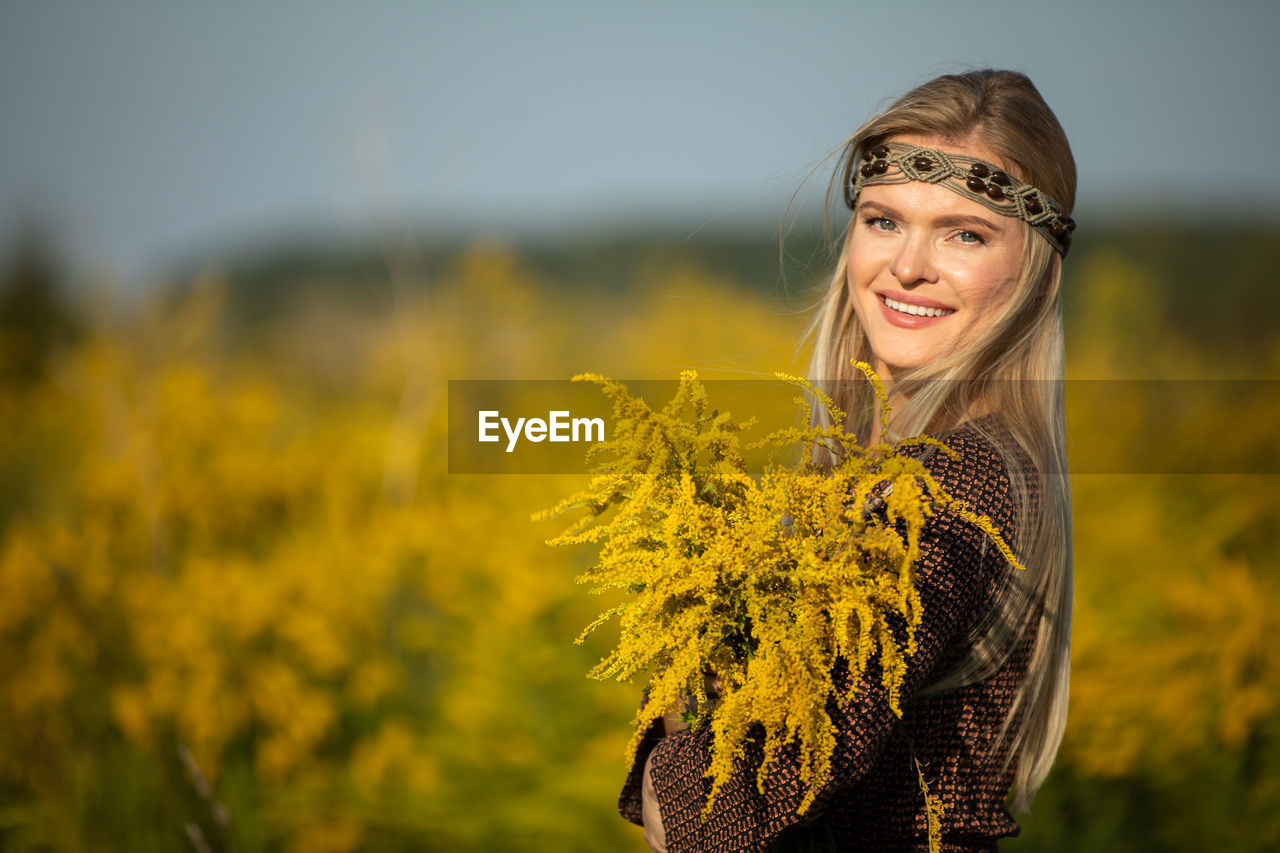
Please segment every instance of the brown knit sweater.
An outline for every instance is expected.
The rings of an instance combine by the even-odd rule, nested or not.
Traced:
[[[641,778],[646,759],[652,750],[652,775],[670,853],[802,849],[853,851],[911,851],[927,849],[926,811],[913,757],[919,762],[931,791],[948,804],[942,819],[944,851],[995,851],[998,838],[1016,835],[1020,829],[1003,805],[1014,779],[995,740],[1026,670],[1032,638],[1028,635],[991,678],[946,693],[904,701],[900,720],[891,711],[878,667],[868,666],[852,702],[842,711],[829,704],[839,731],[832,777],[803,818],[795,813],[804,795],[794,753],[786,753],[770,767],[762,795],[756,787],[756,772],[762,757],[758,742],[740,760],[705,822],[700,818],[711,782],[703,776],[709,764],[710,727],[663,737],[660,720],[644,737],[619,799],[619,812],[632,823],[641,823]],[[925,527],[917,580],[924,606],[924,621],[918,633],[918,651],[910,660],[901,696],[909,697],[951,669],[966,655],[964,638],[976,619],[987,612],[998,586],[1012,570],[980,531],[949,513],[939,513]],[[926,462],[945,490],[992,519],[1015,548],[1016,512],[1008,478],[996,449],[971,426],[965,425],[946,439],[959,458],[936,452]],[[847,687],[849,672],[840,665],[836,684]],[[1027,472],[1033,507],[1038,496],[1034,478]]]

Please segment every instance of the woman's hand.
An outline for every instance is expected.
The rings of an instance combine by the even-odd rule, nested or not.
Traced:
[[[664,734],[671,735],[688,729],[688,724],[684,721],[684,716],[690,709],[690,705],[696,711],[696,705],[693,705],[689,697],[683,697],[676,707],[664,714],[663,719]],[[723,689],[721,679],[709,668],[704,674],[704,689],[709,701],[715,699]]]
[[[688,729],[688,725],[683,718],[685,711],[685,706],[682,701],[675,709],[667,712],[663,717],[663,722],[664,734],[669,736]]]

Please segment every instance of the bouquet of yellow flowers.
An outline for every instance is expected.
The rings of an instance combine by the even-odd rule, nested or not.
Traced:
[[[632,756],[644,732],[669,709],[690,703],[690,725],[713,727],[709,811],[751,729],[762,726],[764,759],[756,778],[761,787],[780,746],[796,740],[807,794],[798,810],[803,814],[829,773],[837,736],[826,701],[837,692],[831,674],[838,657],[846,661],[855,686],[875,654],[895,713],[901,714],[899,691],[922,617],[914,570],[925,520],[945,507],[983,529],[1012,563],[1017,561],[990,521],[946,494],[921,461],[887,444],[865,449],[844,429],[845,415],[826,394],[803,379],[777,374],[803,391],[796,399],[807,424],[812,424],[810,396],[827,409],[833,426],[788,427],[744,446],[738,436],[755,421],[734,422],[729,413],[714,410],[694,371],[685,371],[673,400],[656,412],[619,382],[589,373],[573,379],[597,383],[614,404],[614,437],[594,445],[588,457],[612,456],[596,465],[590,486],[534,518],[548,518],[579,507],[589,511],[549,545],[600,543],[599,561],[578,582],[630,592],[625,602],[604,612],[585,629],[577,642],[616,616],[621,624],[618,644],[590,673],[591,677],[625,680],[648,670],[651,684],[629,748]],[[803,449],[802,461],[793,467],[770,465],[759,478],[748,473],[743,448]],[[889,413],[885,390],[867,365],[859,364],[875,387],[886,423]],[[721,693],[708,702],[705,674],[718,675]],[[834,465],[813,461],[819,443],[834,451]],[[924,436],[903,443],[945,445]]]

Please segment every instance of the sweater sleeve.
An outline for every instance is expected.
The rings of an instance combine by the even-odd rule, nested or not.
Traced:
[[[758,739],[752,739],[706,819],[701,818],[711,781],[707,776],[712,738],[710,726],[664,738],[657,726],[645,736],[619,802],[622,815],[639,823],[639,780],[649,751],[654,752],[651,771],[670,851],[765,851],[787,827],[817,819],[838,790],[862,778],[876,763],[896,724],[876,659],[871,660],[852,700],[842,709],[832,699],[827,706],[838,731],[831,775],[804,816],[795,814],[807,791],[800,779],[798,755],[794,744],[782,750],[770,767],[761,793],[756,784],[756,772],[763,758]],[[910,658],[901,692],[905,700],[927,684],[937,664],[962,632],[967,630],[986,600],[1003,559],[981,531],[945,510],[931,518],[923,531],[916,578],[923,605],[923,621],[917,633],[918,651]],[[926,463],[939,482],[950,495],[967,501],[978,512],[991,518],[1009,541],[1015,525],[1008,477],[994,448],[970,429],[961,429],[946,443],[959,453],[957,459],[938,452]],[[851,675],[842,661],[835,672],[836,687],[847,689]]]

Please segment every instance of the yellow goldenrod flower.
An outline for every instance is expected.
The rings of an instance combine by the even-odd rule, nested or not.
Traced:
[[[549,545],[600,543],[598,562],[578,579],[600,591],[618,587],[633,595],[589,623],[577,643],[616,616],[620,626],[619,644],[590,672],[591,678],[624,680],[649,672],[649,697],[636,715],[631,755],[649,726],[674,707],[690,707],[689,724],[713,728],[708,813],[753,725],[764,727],[764,758],[756,780],[761,787],[781,746],[794,741],[799,746],[800,778],[809,787],[798,811],[804,814],[821,784],[830,777],[837,730],[827,712],[827,699],[836,693],[832,673],[838,657],[848,661],[854,686],[875,657],[894,712],[900,715],[900,692],[923,613],[914,573],[924,525],[939,509],[948,509],[983,530],[1014,565],[1017,561],[991,521],[949,496],[919,460],[887,444],[867,450],[840,426],[783,428],[746,447],[801,448],[807,461],[792,467],[771,465],[758,479],[747,473],[738,435],[750,425],[713,409],[695,371],[684,371],[673,399],[656,411],[618,382],[592,373],[573,378],[596,383],[614,403],[614,438],[594,447],[595,475],[587,487],[534,518],[548,518],[578,508],[589,511]],[[808,414],[811,396],[842,426],[846,417],[829,397],[804,379],[776,374],[802,391],[796,402]],[[859,365],[870,378],[887,421],[887,392],[867,365]],[[819,444],[838,451],[830,468],[811,461]],[[709,670],[719,677],[723,691],[709,703],[704,678]],[[922,777],[933,835],[942,810],[936,797],[930,799]],[[939,443],[921,436],[907,443]],[[837,701],[851,701],[853,687]]]

